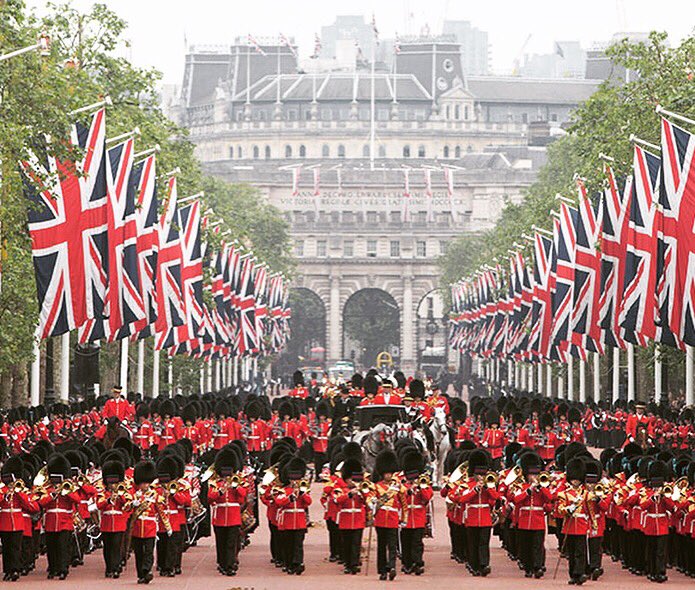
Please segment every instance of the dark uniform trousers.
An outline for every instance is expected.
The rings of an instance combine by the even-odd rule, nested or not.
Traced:
[[[179,532],[173,532],[171,537],[174,548],[173,564],[174,568],[180,570],[182,563],[182,557],[184,550],[184,544],[185,540],[183,527]]]
[[[23,531],[13,531],[11,532],[1,532],[0,537],[2,544],[3,572],[6,574],[13,574],[22,570],[22,552],[21,554]]]
[[[341,531],[343,555],[344,566],[351,568],[359,566],[360,560],[360,553],[363,529],[343,529]]]
[[[535,572],[541,569],[544,565],[545,558],[544,545],[545,530],[529,530],[517,529],[516,535],[518,540],[519,556],[526,572]]]
[[[105,565],[107,573],[114,573],[120,571],[121,566],[122,548],[122,544],[124,536],[124,532],[102,532],[103,552]]]
[[[54,575],[58,575],[62,573],[67,573],[69,569],[70,546],[69,539],[74,531],[61,531],[59,532],[46,532],[45,535],[48,564],[48,572]]]
[[[340,546],[340,532],[338,526],[335,521],[331,520],[326,521],[328,531],[329,539],[329,552],[331,557],[338,558],[342,558]]]
[[[490,562],[490,546],[491,527],[466,527],[467,541],[467,546],[468,563],[474,571],[480,571],[484,568],[488,567]]]
[[[588,541],[588,572],[591,573],[601,568],[602,566],[603,537],[591,537]]]
[[[666,574],[666,554],[668,535],[657,535],[659,536],[644,535],[645,540],[646,568],[646,574],[653,576],[662,576]]]
[[[587,563],[587,539],[586,535],[566,535],[565,546],[568,557],[570,578],[577,579],[586,575]]]
[[[154,556],[155,538],[139,538],[133,537],[131,540],[131,545],[135,556],[136,570],[138,579],[142,579],[152,570],[154,563]]]
[[[398,529],[394,528],[389,528],[375,527],[377,535],[377,570],[379,574],[383,574],[388,573],[391,569],[395,569],[396,563],[396,557],[398,542]]]
[[[627,534],[628,567],[632,568],[642,574],[645,570],[645,551],[646,543],[643,533],[639,530],[630,530]]]
[[[225,571],[236,565],[238,561],[240,534],[240,526],[214,526],[216,546],[217,563],[220,568]]]
[[[173,571],[175,563],[175,546],[173,540],[173,532],[171,536],[166,533],[158,533],[157,538],[157,569],[161,572],[165,573]]]
[[[282,559],[279,543],[279,533],[276,525],[272,524],[269,520],[268,525],[270,533],[270,548],[271,556],[272,560],[276,563],[280,563]]]
[[[284,562],[287,567],[292,569],[304,564],[304,540],[306,532],[306,529],[285,530],[285,540],[284,551],[285,553]]]
[[[423,555],[424,551],[423,538],[424,532],[424,528],[403,528],[401,531],[401,560],[403,565],[406,569],[410,569],[414,567],[420,567],[424,565]]]

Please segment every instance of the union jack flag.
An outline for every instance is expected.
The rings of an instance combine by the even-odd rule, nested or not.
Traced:
[[[576,229],[578,210],[569,206],[564,201],[561,205],[558,230],[555,234],[555,250],[556,278],[555,289],[552,299],[552,307],[553,323],[551,333],[551,342],[557,346],[567,346],[567,342],[570,336],[570,323],[573,300],[573,292],[575,273]]]
[[[547,358],[547,352],[550,348],[551,307],[550,274],[554,243],[552,239],[537,232],[534,238],[534,281],[532,315],[531,323],[530,348],[538,357]]]
[[[253,352],[261,352],[264,347],[264,337],[266,333],[265,324],[268,313],[268,309],[266,304],[267,300],[267,278],[268,280],[267,268],[263,265],[258,265],[255,270],[254,283],[255,315],[255,322],[256,340],[258,349]]]
[[[105,153],[105,110],[101,109],[94,113],[89,127],[78,123],[73,127],[71,141],[84,154],[77,162],[62,161],[50,156],[43,161],[35,154],[21,164],[24,171],[25,196],[30,202],[28,217],[40,315],[36,334],[42,339],[72,331],[90,320],[103,320],[108,268],[108,213]]]
[[[254,262],[250,255],[247,255],[241,263],[241,269],[239,287],[239,324],[237,332],[237,351],[240,356],[251,354],[259,347],[257,339],[255,313],[254,276]]]

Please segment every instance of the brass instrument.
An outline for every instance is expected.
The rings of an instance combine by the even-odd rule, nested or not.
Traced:
[[[308,492],[310,488],[310,484],[308,480],[307,479],[303,479],[299,481],[297,485],[297,489],[300,494],[304,494]]]
[[[499,476],[496,472],[492,471],[488,471],[483,478],[484,485],[488,488],[493,488],[497,486],[499,478]]]
[[[371,492],[374,488],[375,487],[373,482],[372,482],[367,479],[365,479],[359,483],[359,489],[360,493],[365,494],[367,494]]]
[[[8,486],[9,492],[13,494],[18,493],[25,493],[29,491],[23,480],[17,479]]]
[[[594,495],[599,498],[603,498],[606,494],[607,493],[607,489],[605,485],[600,482],[595,484],[593,491]]]
[[[508,486],[519,480],[523,477],[523,473],[520,466],[516,466],[511,469],[507,475],[504,480],[504,484]]]
[[[44,487],[48,480],[48,475],[47,466],[43,466],[39,471],[35,477],[33,481],[33,485],[39,487]]]
[[[66,496],[77,491],[78,487],[76,483],[69,480],[62,483],[59,489],[59,494],[62,496]]]
[[[277,465],[273,465],[266,470],[265,471],[261,481],[260,485],[267,486],[271,484],[278,478],[278,474]]]
[[[429,487],[431,484],[431,478],[426,474],[422,474],[416,479],[415,484],[416,485],[422,489]]]
[[[238,487],[243,484],[243,479],[241,475],[237,473],[234,473],[229,479],[229,486],[234,489]]]
[[[165,488],[168,494],[171,495],[177,494],[181,490],[181,486],[179,482],[175,480],[173,480],[167,484],[166,488]]]
[[[660,491],[661,495],[668,496],[672,496],[673,493],[675,488],[672,484],[666,483],[661,487]]]
[[[537,480],[540,487],[548,487],[551,485],[552,481],[550,473],[546,471],[542,471],[544,472],[539,473]]]
[[[681,500],[682,497],[685,493],[688,488],[689,482],[687,476],[683,476],[674,482],[673,487],[673,491],[671,495],[672,500],[677,502]]]
[[[202,484],[217,475],[214,465],[214,464],[207,468],[205,472],[201,475],[200,480]]]
[[[459,480],[468,478],[467,467],[467,461],[457,466],[456,468],[447,479],[446,482],[449,484],[456,484]]]

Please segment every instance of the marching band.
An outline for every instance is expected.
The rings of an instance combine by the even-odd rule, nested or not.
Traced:
[[[16,581],[35,570],[40,555],[46,554],[48,578],[64,580],[92,552],[102,552],[105,578],[118,579],[126,573],[131,554],[138,583],[149,584],[155,576],[174,577],[183,573],[183,554],[203,536],[214,535],[218,573],[234,577],[243,565],[242,552],[261,520],[260,503],[265,506],[271,564],[290,575],[302,575],[312,565],[305,562],[304,542],[311,523],[312,482],[320,483],[320,505],[326,525],[328,562],[339,564],[346,575],[368,574],[372,546],[376,544],[376,576],[382,581],[393,581],[399,573],[415,576],[425,575],[424,545],[434,528],[434,491],[438,490],[446,508],[452,559],[477,577],[491,575],[490,545],[493,534],[527,578],[540,579],[549,574],[546,551],[554,534],[561,559],[567,559],[570,585],[601,578],[604,554],[632,574],[664,583],[669,567],[695,578],[695,429],[691,408],[675,413],[666,407],[586,404],[488,390],[484,383],[471,381],[468,404],[400,373],[383,380],[373,370],[363,378],[358,373],[347,382],[307,387],[300,372],[294,374],[295,387],[283,398],[215,394],[138,402],[115,387],[109,400],[9,410],[0,423],[0,520],[4,581]],[[351,440],[357,407],[400,405],[408,423],[398,425],[398,437],[375,453]],[[443,411],[450,442],[441,481],[433,481],[432,447],[413,436]],[[550,570],[555,576],[560,560]]]

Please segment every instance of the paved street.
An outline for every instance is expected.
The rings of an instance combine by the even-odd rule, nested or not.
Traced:
[[[309,588],[332,590],[371,588],[376,584],[389,584],[378,581],[376,573],[376,537],[374,536],[368,577],[364,573],[354,576],[343,575],[339,565],[327,562],[327,532],[321,518],[320,506],[317,501],[320,494],[318,486],[314,486],[312,516],[320,524],[309,530],[305,546],[307,572],[301,576],[288,576],[269,564],[268,535],[266,526],[261,526],[254,535],[251,545],[242,552],[240,572],[236,577],[224,577],[216,573],[214,543],[211,538],[205,539],[196,547],[190,549],[184,556],[184,574],[174,579],[156,577],[150,587],[172,590],[202,588],[209,590],[243,588],[259,590],[282,588],[286,590]],[[436,584],[438,588],[448,588],[455,584],[475,584],[477,588],[498,588],[505,584],[513,584],[516,588],[567,587],[567,570],[565,562],[561,564],[557,579],[551,580],[558,552],[552,548],[548,553],[547,565],[550,573],[543,581],[527,580],[496,543],[492,552],[492,574],[486,578],[474,578],[468,574],[464,566],[456,564],[449,559],[448,531],[441,499],[437,494],[436,501],[435,538],[426,540],[425,547],[426,574],[421,577],[399,575],[392,584],[400,588],[422,588],[423,584]],[[87,557],[86,565],[72,571],[66,584],[75,589],[92,589],[97,584],[113,588],[137,586],[132,562],[122,577],[116,581],[103,579],[103,562],[100,554],[93,554]],[[620,589],[654,588],[655,585],[626,573],[613,563],[603,561],[607,571],[601,581],[587,583],[585,587]],[[59,587],[61,582],[45,580],[45,557],[41,557],[38,571],[17,583],[16,588]],[[693,581],[673,571],[665,588],[694,588]],[[555,545],[554,537],[550,542],[551,548]]]

